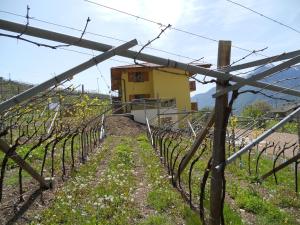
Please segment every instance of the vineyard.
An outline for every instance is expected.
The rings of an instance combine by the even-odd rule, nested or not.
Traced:
[[[2,116],[10,122],[2,136],[9,144],[9,150],[14,150],[43,177],[45,183],[37,182],[13,160],[8,158],[9,153],[1,155],[1,195],[2,199],[1,210],[1,223],[9,223],[54,224],[96,224],[100,221],[105,224],[207,224],[208,217],[210,189],[211,157],[213,128],[209,130],[207,136],[198,149],[198,153],[192,156],[182,173],[179,170],[195,139],[188,123],[178,130],[171,129],[174,124],[166,124],[159,128],[157,120],[151,121],[153,130],[149,133],[146,126],[137,123],[126,117],[114,116],[109,102],[97,99],[91,99],[86,95],[71,97],[72,87],[51,89],[50,90],[8,112]],[[224,224],[300,224],[300,199],[295,189],[295,184],[300,181],[295,173],[297,164],[291,164],[278,172],[270,173],[278,165],[295,156],[298,149],[297,139],[290,140],[277,138],[278,142],[269,142],[255,146],[247,154],[240,157],[238,161],[228,167],[225,173],[226,179],[226,193],[223,204]],[[263,133],[262,129],[245,129],[250,123],[240,122],[232,116],[228,130],[226,150],[228,157],[247,143],[237,140]],[[211,112],[200,112],[184,116],[195,128],[195,132],[199,132],[211,115]],[[233,136],[238,137],[235,142],[231,141]],[[234,143],[241,143],[234,147]]]
[[[300,126],[300,107],[296,104],[300,94],[298,89],[276,85],[298,78],[289,77],[269,84],[265,79],[300,63],[300,51],[289,52],[245,63],[238,63],[248,57],[264,50],[254,50],[238,60],[231,62],[231,41],[218,41],[218,64],[216,70],[147,54],[142,51],[172,26],[160,24],[160,34],[136,51],[128,50],[139,44],[136,39],[113,46],[82,38],[91,19],[89,17],[80,37],[68,35],[30,26],[29,7],[27,7],[26,25],[0,20],[0,29],[16,34],[0,34],[3,37],[15,39],[52,50],[74,46],[102,52],[86,61],[39,84],[28,88],[0,103],[0,224],[7,224],[165,224],[211,225],[230,224],[300,224],[299,168],[300,158],[299,144]],[[151,106],[146,104],[146,98],[142,98],[143,103],[136,101],[143,110],[144,123],[136,122],[133,114],[122,112],[133,107],[134,102],[115,102],[98,94],[91,95],[78,91],[72,80],[74,76],[109,59],[115,56],[120,56],[132,59],[135,66],[144,67],[142,62],[183,70],[185,76],[202,84],[214,83],[216,87],[214,109],[207,111],[194,111],[171,112],[178,116],[176,121],[162,119],[170,114],[174,100],[163,106],[159,95]],[[264,114],[255,119],[233,115],[234,101],[246,93],[263,95],[269,98],[295,103],[295,107],[284,116],[269,118]],[[61,44],[50,45],[28,39],[27,36],[54,41]],[[258,68],[274,63],[269,69],[257,72]],[[147,113],[150,109],[157,112],[151,119]],[[249,68],[257,73],[250,77],[238,75],[249,75]],[[196,78],[197,73],[205,76],[202,81]],[[284,96],[292,96],[295,100],[284,99]],[[256,89],[240,89],[248,85]]]
[[[186,128],[177,133],[167,129],[159,135],[159,130],[153,130],[153,147],[146,135],[146,127],[134,122],[129,118],[117,116],[110,116],[107,110],[103,115],[107,116],[104,128],[107,138],[103,139],[100,144],[92,135],[101,135],[97,131],[91,132],[84,122],[78,127],[73,128],[73,132],[58,130],[52,132],[59,137],[66,135],[55,144],[53,136],[46,139],[47,135],[42,132],[47,123],[41,125],[40,132],[45,136],[43,141],[35,140],[33,135],[34,129],[26,135],[22,133],[23,144],[27,139],[26,148],[20,147],[19,154],[36,169],[40,169],[43,176],[52,178],[52,191],[44,191],[26,212],[18,221],[19,223],[46,224],[58,224],[62,223],[71,224],[95,224],[99,221],[104,224],[204,224],[207,219],[206,211],[210,208],[208,199],[210,187],[209,179],[212,141],[210,134],[199,148],[200,152],[193,157],[185,170],[180,176],[178,184],[174,183],[174,177],[193,139]],[[300,199],[294,189],[294,169],[293,165],[286,168],[262,181],[261,176],[273,168],[274,160],[279,164],[287,160],[282,157],[277,159],[273,157],[273,150],[280,157],[283,151],[295,153],[296,143],[275,143],[268,143],[258,149],[254,148],[249,155],[241,157],[237,163],[230,165],[225,174],[227,183],[224,205],[224,220],[226,224],[299,224]],[[13,204],[21,208],[25,206],[28,198],[36,195],[35,189],[38,184],[31,179],[28,174],[21,171],[13,161],[9,160],[6,167],[7,178],[4,183],[5,189],[1,213],[3,221],[13,215]],[[77,111],[73,110],[73,116],[60,117],[61,119],[75,122],[77,116],[93,118],[93,111],[84,114],[87,105],[92,103],[85,97],[86,105],[77,105]],[[194,115],[190,118],[194,125],[197,118],[199,125],[203,124],[204,117]],[[104,112],[108,105],[98,103],[96,107]],[[228,156],[233,151],[233,145],[228,145]],[[101,127],[101,119],[97,126]]]
[[[9,124],[2,124],[2,129],[1,136],[3,141],[1,147],[7,150],[6,154],[0,154],[1,160],[0,195],[4,208],[8,203],[22,202],[31,193],[33,189],[39,187],[29,177],[28,171],[24,171],[16,162],[11,159],[17,151],[18,157],[23,159],[22,166],[29,165],[40,173],[33,174],[39,183],[40,190],[44,190],[50,188],[50,182],[55,177],[59,177],[63,180],[70,176],[78,164],[84,163],[87,159],[89,154],[100,144],[102,138],[96,138],[100,135],[103,136],[102,131],[104,115],[109,112],[108,107],[108,102],[96,98],[91,99],[86,95],[72,97],[71,93],[75,90],[71,87],[62,88],[56,87],[45,92],[28,101],[23,103],[1,115],[2,121],[9,121]]]

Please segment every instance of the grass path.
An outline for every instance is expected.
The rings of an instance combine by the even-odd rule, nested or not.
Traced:
[[[163,225],[180,224],[191,225],[200,224],[198,217],[182,199],[180,195],[171,185],[168,177],[165,171],[161,166],[159,160],[145,136],[131,137],[110,136],[105,141],[101,149],[90,159],[88,163],[80,167],[76,175],[65,184],[57,193],[52,205],[40,213],[37,213],[32,224],[104,224],[125,225],[127,224],[154,225],[165,224]]]
[[[180,224],[193,225],[200,224],[199,216],[195,214],[184,201],[179,193],[176,189],[171,186],[169,178],[164,168],[161,166],[159,158],[155,153],[145,136],[141,136],[137,139],[140,150],[139,154],[144,165],[148,186],[150,186],[149,191],[147,194],[147,203],[149,207],[155,210],[155,214],[150,215],[142,224],[166,224],[170,225],[175,224]]]

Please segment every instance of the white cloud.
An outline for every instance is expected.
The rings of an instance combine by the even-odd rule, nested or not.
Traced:
[[[129,0],[125,1],[119,0],[92,0],[95,2],[117,9],[146,18],[159,22],[163,24],[170,24],[174,25],[184,16],[186,16],[185,20],[188,20],[189,18],[194,12],[197,9],[195,0],[163,0],[165,1],[157,0],[153,0],[149,1],[145,0]],[[118,21],[121,19],[129,19],[128,16],[115,11],[115,12],[109,9],[91,4],[91,8],[98,12],[98,16],[105,20],[112,21]]]
[[[180,23],[180,27],[194,22],[198,22],[200,17],[196,16],[197,12],[200,7],[196,0],[153,0],[149,1],[145,0],[129,0],[125,1],[119,0],[91,0],[91,1],[116,9],[154,21],[165,25],[170,24],[175,27]],[[135,18],[120,12],[116,11],[90,3],[87,3],[92,14],[96,16],[97,21],[111,25],[111,31],[117,36],[121,29],[124,33],[124,27],[128,28],[128,33],[132,33],[142,45],[157,36],[162,28],[154,23],[147,22],[141,19]],[[169,41],[173,40],[177,34],[168,30],[162,35],[160,39],[155,42],[153,47],[162,47]]]

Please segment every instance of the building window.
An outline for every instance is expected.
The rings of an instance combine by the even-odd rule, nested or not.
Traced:
[[[198,106],[197,102],[191,102],[191,110],[196,111],[198,111]]]
[[[195,81],[189,81],[190,92],[191,91],[195,91],[196,89],[196,85]]]
[[[148,75],[148,73],[146,72],[129,72],[128,75],[128,81],[131,82],[144,82],[149,80]]]
[[[134,95],[130,95],[129,98],[130,101],[137,99],[143,99],[150,98],[150,94],[138,94]]]

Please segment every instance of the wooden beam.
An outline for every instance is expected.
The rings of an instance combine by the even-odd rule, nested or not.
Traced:
[[[256,81],[264,78],[271,75],[281,71],[287,68],[300,62],[300,55],[297,56],[287,61],[273,67],[267,70],[260,73],[254,75],[249,78],[247,79],[251,81]],[[238,82],[238,83],[228,87],[227,88],[222,90],[223,91],[219,91],[215,94],[212,96],[215,97],[220,96],[227,92],[239,89],[240,88],[245,85],[245,82]]]
[[[47,181],[34,169],[21,157],[15,152],[10,153],[12,154],[7,155],[24,170],[28,173],[36,180],[40,183],[41,187],[46,188],[50,188],[50,180],[49,182]],[[0,150],[4,152],[6,154],[8,153],[10,148],[9,146],[4,140],[0,139]]]
[[[19,103],[23,101],[27,100],[41,92],[46,90],[51,87],[60,83],[65,80],[70,79],[75,75],[88,69],[114,56],[122,51],[126,50],[136,45],[138,40],[134,39],[130,41],[111,49],[80,64],[52,78],[21,93],[5,101],[0,103],[0,113]]]
[[[292,58],[297,56],[300,55],[300,50],[296,50],[296,51],[289,52],[277,55],[262,59],[241,64],[233,66],[230,67],[225,69],[224,71],[227,72],[235,71],[253,67],[275,62]]]
[[[255,81],[249,81],[245,78],[233,75],[234,74],[225,73],[222,71],[217,71],[206,69],[206,68],[180,62],[143,53],[138,53],[135,51],[127,50],[119,53],[117,55],[152,63],[172,68],[178,68],[191,73],[196,75],[196,73],[216,78],[223,80],[228,80],[236,82],[247,82],[247,86],[248,85],[260,88],[264,88],[271,91],[275,91],[291,95],[300,97],[300,92],[296,90],[291,89],[282,87],[275,85],[271,85],[263,82]],[[94,50],[99,51],[107,51],[115,46],[109,45],[72,36],[37,28],[0,19],[0,29],[6,30],[11,32],[20,33],[31,36],[45,39],[49,40],[63,43]]]

